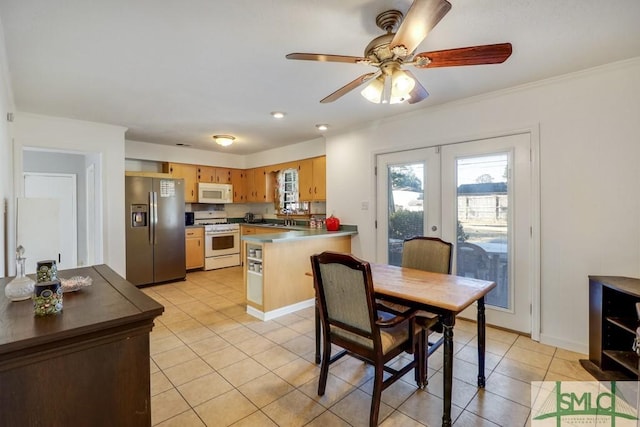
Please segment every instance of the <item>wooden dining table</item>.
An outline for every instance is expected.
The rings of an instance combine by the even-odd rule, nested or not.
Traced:
[[[476,301],[477,305],[478,385],[482,389],[485,385],[485,298],[487,293],[497,286],[494,282],[431,272],[382,264],[371,263],[372,278],[376,297],[421,310],[429,311],[438,315],[443,327],[443,348],[444,352],[443,363],[443,406],[442,427],[451,427],[452,382],[453,378],[453,334],[456,316]],[[320,325],[319,316],[316,316],[316,363],[320,363]]]

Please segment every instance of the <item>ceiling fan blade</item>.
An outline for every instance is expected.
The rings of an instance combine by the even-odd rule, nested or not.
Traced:
[[[320,101],[320,103],[327,103],[332,102],[338,99],[349,92],[355,89],[361,85],[367,82],[373,78],[378,76],[381,72],[376,72],[368,73],[360,76],[346,85],[342,87]]]
[[[413,60],[418,61],[417,68],[429,68],[459,66],[490,64],[495,64],[504,62],[512,54],[512,45],[509,43],[501,43],[503,44],[484,45],[420,53],[415,56]],[[423,65],[419,64],[420,58],[429,58],[430,62]]]
[[[421,84],[415,76],[409,71],[405,70],[405,73],[415,80],[415,85],[414,89],[409,93],[410,97],[407,102],[410,104],[413,104],[421,101],[427,98],[429,94],[425,88]]]
[[[390,48],[401,45],[405,46],[408,54],[412,53],[428,34],[448,12],[451,8],[451,4],[446,0],[414,0],[390,44]]]
[[[338,55],[321,54],[307,53],[291,53],[285,56],[287,59],[300,60],[308,60],[326,62],[334,62],[353,63],[357,63],[361,61],[365,61],[366,59],[362,57],[358,57]]]

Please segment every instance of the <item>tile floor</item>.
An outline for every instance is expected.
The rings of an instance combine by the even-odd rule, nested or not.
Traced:
[[[154,426],[251,426],[367,426],[372,386],[372,368],[347,356],[331,367],[325,396],[317,396],[318,366],[314,364],[314,332],[313,309],[309,308],[268,322],[262,322],[246,314],[243,302],[241,267],[189,273],[186,281],[143,288],[144,292],[165,306],[165,313],[157,320],[150,339],[151,361],[152,422]],[[477,362],[475,324],[458,319],[454,332],[454,376],[452,417],[455,426],[529,426],[530,381],[553,380],[594,380],[581,366],[577,360],[586,356],[537,343],[523,336],[491,328],[487,328],[486,389],[476,388]],[[429,386],[422,391],[415,387],[412,372],[383,392],[380,419],[380,426],[440,426],[442,411],[442,348],[429,359]]]

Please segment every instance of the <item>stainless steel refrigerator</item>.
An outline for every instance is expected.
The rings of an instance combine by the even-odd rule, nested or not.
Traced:
[[[126,280],[137,286],[178,280],[186,278],[185,241],[185,222],[184,179],[155,178],[138,176],[125,176],[126,244]]]

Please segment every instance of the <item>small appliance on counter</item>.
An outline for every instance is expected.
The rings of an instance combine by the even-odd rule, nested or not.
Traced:
[[[195,218],[194,217],[194,212],[185,212],[185,226],[190,226],[194,225]]]
[[[263,217],[261,214],[247,213],[246,212],[244,219],[245,223],[262,223],[263,221]]]

